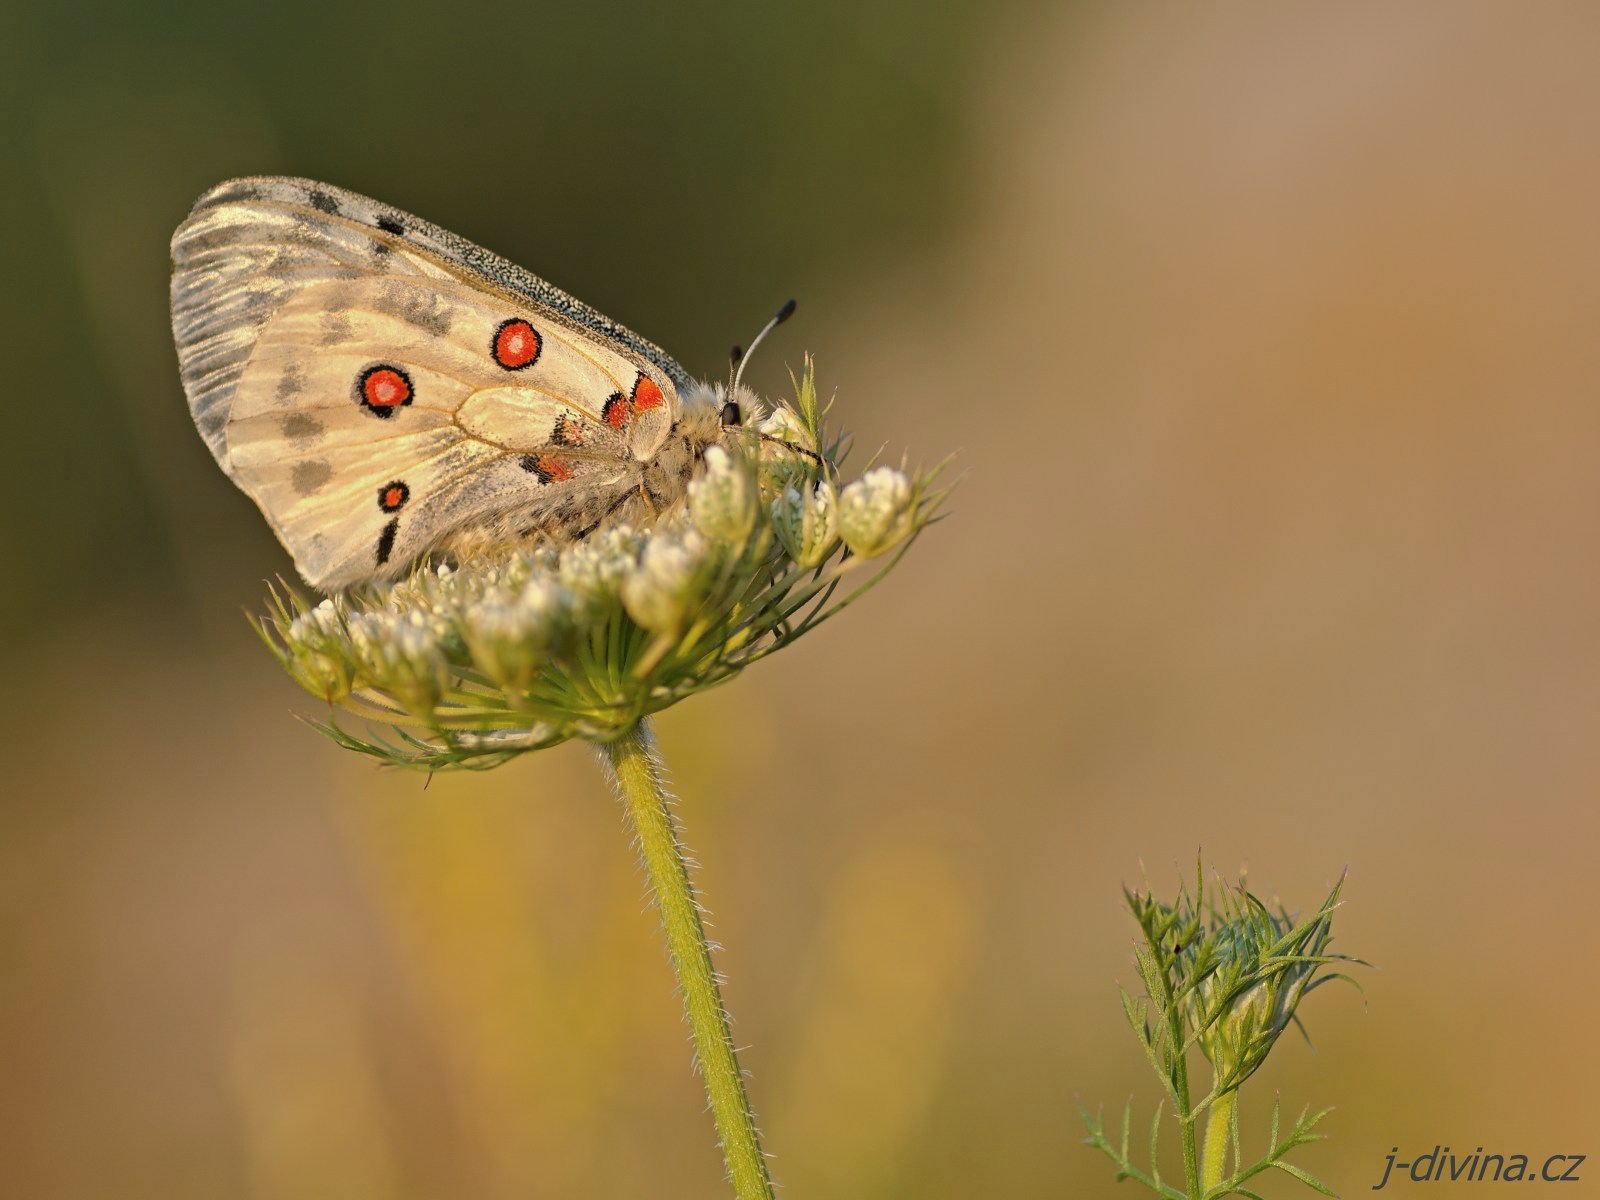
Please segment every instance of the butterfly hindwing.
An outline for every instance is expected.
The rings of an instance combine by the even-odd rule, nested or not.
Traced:
[[[302,180],[240,180],[209,192],[174,237],[173,323],[195,422],[221,465],[260,505],[309,582],[327,589],[398,569],[453,529],[498,514],[572,510],[577,490],[626,487],[630,465],[653,455],[676,417],[681,371],[662,352],[507,262],[435,227],[356,195]]]

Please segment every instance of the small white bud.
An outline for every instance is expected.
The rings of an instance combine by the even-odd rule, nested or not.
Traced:
[[[688,497],[690,513],[695,526],[711,540],[732,544],[742,543],[750,534],[757,518],[755,486],[741,463],[736,461],[722,446],[712,446],[705,453],[703,471],[689,484]]]
[[[352,615],[347,622],[350,646],[363,677],[372,685],[389,691],[413,712],[430,710],[441,696],[447,664],[441,644],[438,622],[428,614],[416,610],[405,616],[387,612],[376,611]]]
[[[913,529],[914,508],[912,487],[906,476],[897,469],[885,466],[869,470],[863,477],[844,488],[839,497],[837,523],[840,537],[853,552],[862,557],[870,557],[881,554],[903,541]]]
[[[325,599],[314,608],[302,613],[293,620],[283,634],[283,645],[288,654],[288,669],[302,686],[332,703],[348,695],[351,688],[351,674],[347,659],[345,621],[333,601]]]
[[[793,560],[802,567],[814,568],[827,558],[838,540],[836,495],[831,484],[821,480],[815,486],[789,487],[773,501],[771,509],[772,522],[777,538]]]
[[[633,571],[645,538],[625,525],[603,530],[562,550],[559,561],[560,582],[583,601],[593,604],[603,604],[615,601],[621,582]]]
[[[621,596],[629,615],[642,626],[657,632],[669,632],[681,626],[700,600],[700,587],[709,548],[704,538],[692,528],[671,535],[659,534],[646,545],[636,570],[621,584]]]
[[[302,613],[291,622],[285,634],[285,641],[294,649],[318,650],[322,648],[328,640],[340,638],[344,632],[344,621],[331,599],[324,599],[313,608]]]

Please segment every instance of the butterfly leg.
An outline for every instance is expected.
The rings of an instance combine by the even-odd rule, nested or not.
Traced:
[[[587,526],[567,535],[573,541],[585,539],[609,521],[618,511],[635,499],[635,494],[631,489],[622,493],[603,513]],[[652,503],[650,510],[653,514],[658,511]]]

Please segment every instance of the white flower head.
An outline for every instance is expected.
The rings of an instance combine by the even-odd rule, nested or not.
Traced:
[[[414,712],[430,710],[442,693],[447,663],[441,642],[439,620],[430,612],[416,608],[406,613],[377,610],[350,615],[346,623],[361,682],[393,694],[406,708]]]
[[[627,525],[599,531],[588,538],[563,548],[559,558],[560,581],[579,599],[597,605],[607,605],[616,599],[622,582],[632,571],[647,538]]]
[[[837,519],[839,536],[853,552],[864,558],[879,555],[899,544],[916,529],[915,495],[911,482],[904,473],[892,467],[880,466],[869,471],[858,480],[845,487],[839,497]]]
[[[695,528],[681,528],[668,532],[658,532],[647,544],[634,571],[621,584],[621,596],[628,614],[642,626],[655,632],[669,632],[681,627],[699,602],[709,550],[706,540]]]
[[[708,539],[740,546],[753,530],[757,519],[757,487],[743,461],[738,461],[722,446],[712,446],[705,453],[703,471],[688,486],[689,511],[694,524]]]
[[[292,649],[314,652],[327,640],[340,638],[344,633],[344,620],[333,600],[324,599],[315,606],[295,617],[285,633],[285,642]]]
[[[779,542],[797,565],[807,568],[818,567],[833,550],[838,540],[836,493],[831,483],[823,479],[812,486],[802,481],[801,486],[789,486],[772,502],[771,515],[774,532]]]
[[[564,646],[573,630],[576,601],[572,593],[551,577],[536,577],[518,586],[509,573],[498,586],[488,589],[482,598],[461,608],[455,615],[463,642],[472,660],[488,679],[503,688],[525,688],[536,671],[547,661],[553,648]]]
[[[352,679],[345,650],[348,638],[344,614],[332,600],[324,599],[314,607],[302,612],[285,627],[283,646],[286,653],[285,664],[298,682],[309,691],[333,702],[346,696],[351,691]]]
[[[403,618],[395,621],[394,634],[390,642],[397,659],[413,669],[420,671],[432,670],[442,666],[441,630],[428,612],[414,609]]]

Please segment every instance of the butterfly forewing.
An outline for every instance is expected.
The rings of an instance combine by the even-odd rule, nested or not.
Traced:
[[[458,527],[514,511],[570,512],[578,490],[623,485],[630,464],[654,455],[679,412],[682,370],[655,347],[511,264],[449,233],[357,195],[306,181],[260,179],[225,184],[205,196],[174,238],[173,313],[183,377],[196,423],[219,462],[260,505],[309,582],[328,589],[398,569]]]

